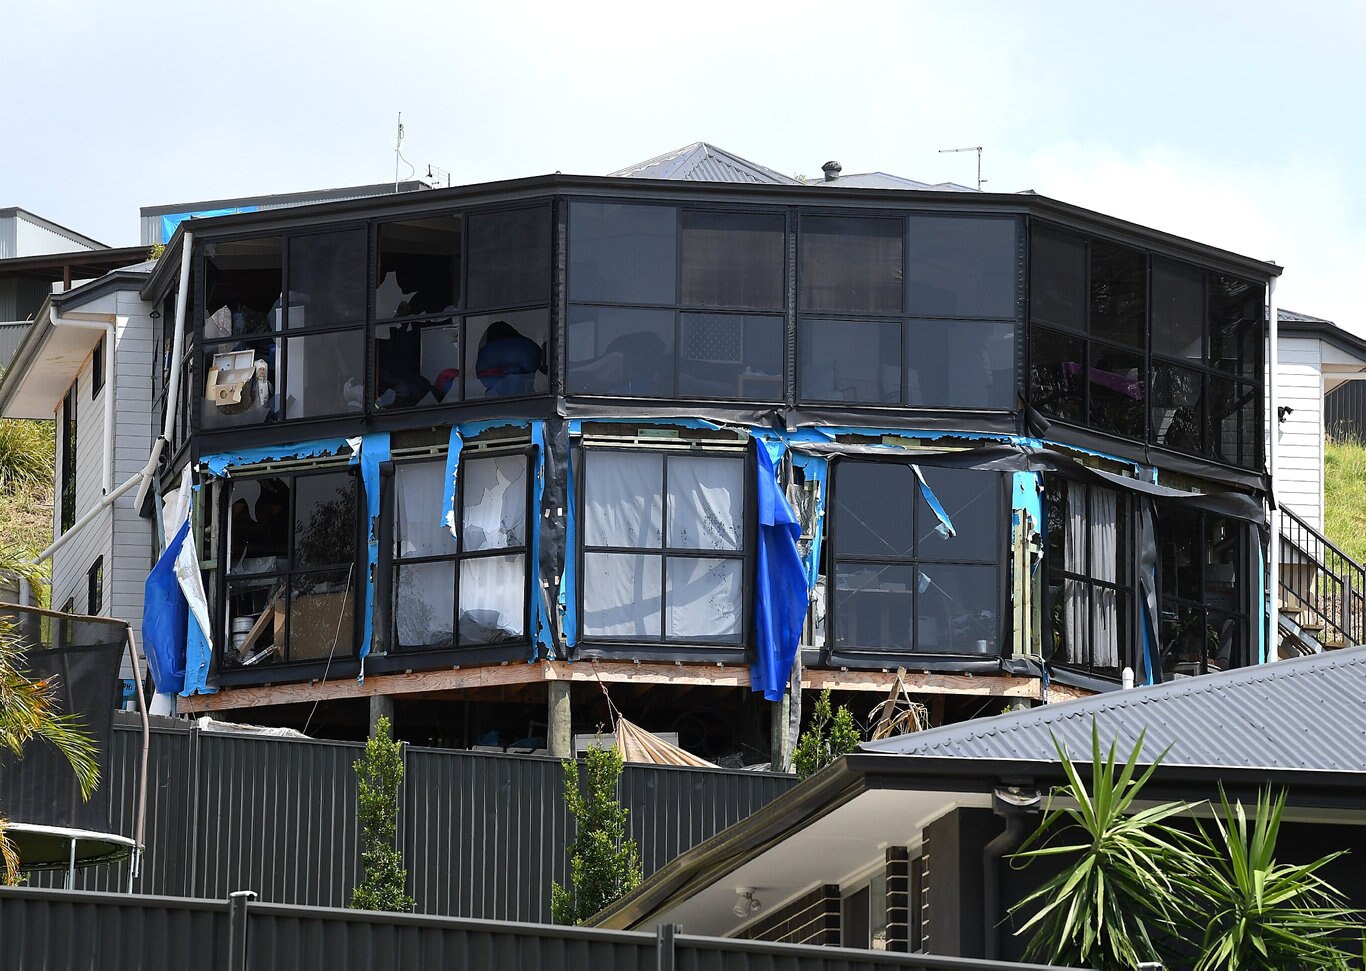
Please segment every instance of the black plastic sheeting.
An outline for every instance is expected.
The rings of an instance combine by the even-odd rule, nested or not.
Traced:
[[[86,734],[95,742],[97,763],[104,767],[111,749],[112,723],[117,691],[122,687],[117,675],[127,644],[127,627],[120,623],[30,611],[12,607],[0,607],[0,624],[11,625],[23,649],[19,666],[30,679],[50,679],[59,712],[77,715]],[[0,753],[0,810],[10,821],[108,832],[110,828],[110,804],[107,785],[100,785],[88,801],[83,799],[73,770],[54,745],[40,738],[33,738],[18,759],[7,751]]]

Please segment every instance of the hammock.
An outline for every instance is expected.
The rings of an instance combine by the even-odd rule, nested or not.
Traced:
[[[625,762],[715,768],[715,765],[684,750],[631,723],[618,714],[615,720],[616,749]]]

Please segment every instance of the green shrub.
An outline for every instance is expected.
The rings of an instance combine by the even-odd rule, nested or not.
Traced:
[[[623,766],[622,756],[613,748],[601,748],[594,746],[584,756],[582,762],[583,781],[581,785],[579,764],[569,760],[563,761],[565,802],[577,825],[575,838],[570,846],[570,879],[568,888],[555,883],[552,887],[552,918],[556,924],[578,925],[634,889],[641,882],[642,872],[636,840],[627,837],[628,810],[621,805],[618,796],[618,785]]]
[[[416,903],[406,892],[407,875],[397,843],[398,794],[404,776],[400,744],[392,738],[389,719],[382,716],[378,721],[375,733],[367,742],[363,756],[353,764],[358,778],[358,816],[361,832],[363,879],[353,892],[350,904],[351,908],[377,911],[412,912]]]
[[[808,727],[801,735],[793,753],[793,764],[798,778],[804,780],[841,756],[854,750],[860,742],[860,735],[851,712],[843,704],[832,714],[831,710],[830,689],[825,689],[820,695],[813,710]]]

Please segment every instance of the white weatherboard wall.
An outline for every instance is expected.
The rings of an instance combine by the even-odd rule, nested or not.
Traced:
[[[137,516],[135,489],[116,500],[112,508],[94,520],[53,556],[52,606],[59,608],[71,597],[79,614],[89,611],[86,575],[98,556],[104,556],[104,604],[98,613],[128,622],[140,635],[145,581],[154,559],[153,521]],[[154,321],[147,315],[152,309],[131,290],[108,294],[79,308],[85,312],[116,314],[117,324],[113,486],[117,486],[145,467],[153,436],[151,367],[154,356]],[[78,519],[97,504],[103,496],[103,410],[107,401],[108,386],[91,401],[92,371],[90,358],[85,361],[77,380],[77,434],[76,515]],[[61,410],[59,406],[57,483],[61,483]],[[60,500],[54,503],[54,537],[60,521]]]
[[[1317,336],[1292,336],[1283,334],[1278,341],[1279,357],[1277,379],[1278,407],[1293,409],[1278,426],[1279,442],[1279,468],[1275,486],[1277,500],[1315,528],[1322,529],[1323,507],[1323,344]],[[1277,416],[1268,416],[1274,422]]]

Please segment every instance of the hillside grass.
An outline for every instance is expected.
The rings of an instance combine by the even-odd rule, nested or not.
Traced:
[[[1325,441],[1324,460],[1324,532],[1327,538],[1359,563],[1366,563],[1366,444],[1355,440],[1337,440],[1329,439]]]
[[[0,420],[0,571],[11,572],[51,544],[54,493],[55,445],[55,423],[48,421],[7,420]],[[40,603],[47,603],[47,582],[50,566],[46,562],[34,571],[25,570],[31,582],[37,580],[42,584],[34,591]]]

